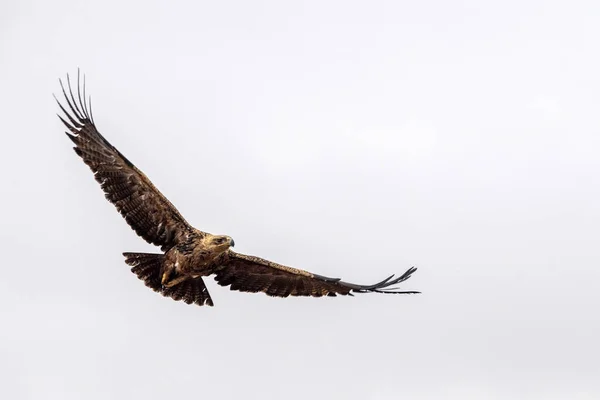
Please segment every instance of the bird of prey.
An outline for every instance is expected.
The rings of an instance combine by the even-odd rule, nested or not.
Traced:
[[[372,292],[379,293],[420,293],[412,291],[402,291],[392,286],[407,280],[416,269],[412,267],[399,277],[390,276],[378,283],[370,285],[353,284],[283,265],[257,257],[238,253],[231,250],[235,241],[227,235],[216,235],[198,230],[188,223],[175,207],[152,183],[140,170],[102,136],[95,125],[91,109],[91,97],[86,99],[85,76],[81,87],[78,72],[76,97],[71,87],[71,82],[67,74],[67,91],[63,82],[59,80],[68,110],[55,98],[65,117],[57,115],[68,129],[67,135],[75,144],[74,150],[90,168],[105,194],[106,199],[113,204],[135,232],[149,243],[160,247],[163,253],[157,254],[127,252],[123,254],[132,272],[150,288],[164,296],[191,304],[213,306],[213,302],[202,278],[213,274],[219,285],[243,292],[261,292],[277,297],[300,296],[320,297]]]

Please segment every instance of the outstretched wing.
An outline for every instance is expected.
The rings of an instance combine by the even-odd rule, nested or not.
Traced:
[[[396,294],[415,294],[421,292],[409,291],[401,291],[392,286],[407,280],[416,269],[412,267],[399,277],[393,275],[378,283],[371,285],[360,285],[344,282],[339,279],[325,277],[302,270],[289,267],[256,257],[237,253],[230,250],[220,268],[216,273],[216,280],[222,287],[231,285],[230,289],[245,292],[263,292],[271,296],[281,297],[296,296],[311,296],[315,297],[343,295],[352,295],[352,292],[359,293],[365,293],[370,292]]]
[[[105,193],[105,197],[113,204],[137,234],[150,243],[159,246],[165,250],[177,244],[187,232],[193,230],[169,200],[160,193],[147,177],[101,135],[94,124],[91,109],[91,98],[86,99],[85,90],[85,77],[82,90],[80,89],[78,72],[77,85],[77,99],[73,94],[69,77],[67,76],[68,95],[62,82],[60,82],[63,93],[70,112],[56,99],[68,121],[59,115],[61,120],[69,130],[66,135],[75,143],[74,150],[90,168]]]

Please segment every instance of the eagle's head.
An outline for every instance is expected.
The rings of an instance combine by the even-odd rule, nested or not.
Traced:
[[[231,237],[224,235],[212,235],[209,239],[209,244],[212,248],[218,252],[224,252],[235,245],[234,241]]]

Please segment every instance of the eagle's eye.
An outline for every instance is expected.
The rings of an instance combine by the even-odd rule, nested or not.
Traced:
[[[218,237],[213,240],[213,244],[214,243],[217,245],[221,245],[230,241],[231,241],[231,246],[233,246],[234,245],[233,240],[226,236],[222,236],[224,237]]]

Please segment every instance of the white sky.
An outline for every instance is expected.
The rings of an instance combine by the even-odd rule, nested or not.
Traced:
[[[600,399],[600,247],[600,3],[596,1],[313,1],[192,1],[150,2],[12,1],[0,5],[0,127],[4,140],[0,161],[3,267],[0,282],[0,375],[3,397],[12,399],[251,398],[274,399]],[[59,92],[58,78],[81,67],[86,72],[96,121],[102,133],[144,172],[198,229],[234,236],[237,250],[353,282],[370,283],[414,265],[420,269],[403,287],[424,292],[418,296],[366,295],[332,299],[276,298],[233,292],[207,281],[216,306],[201,308],[166,299],[146,288],[123,263],[122,251],[156,251],[133,233],[103,196],[90,171],[69,148],[51,94]]]

